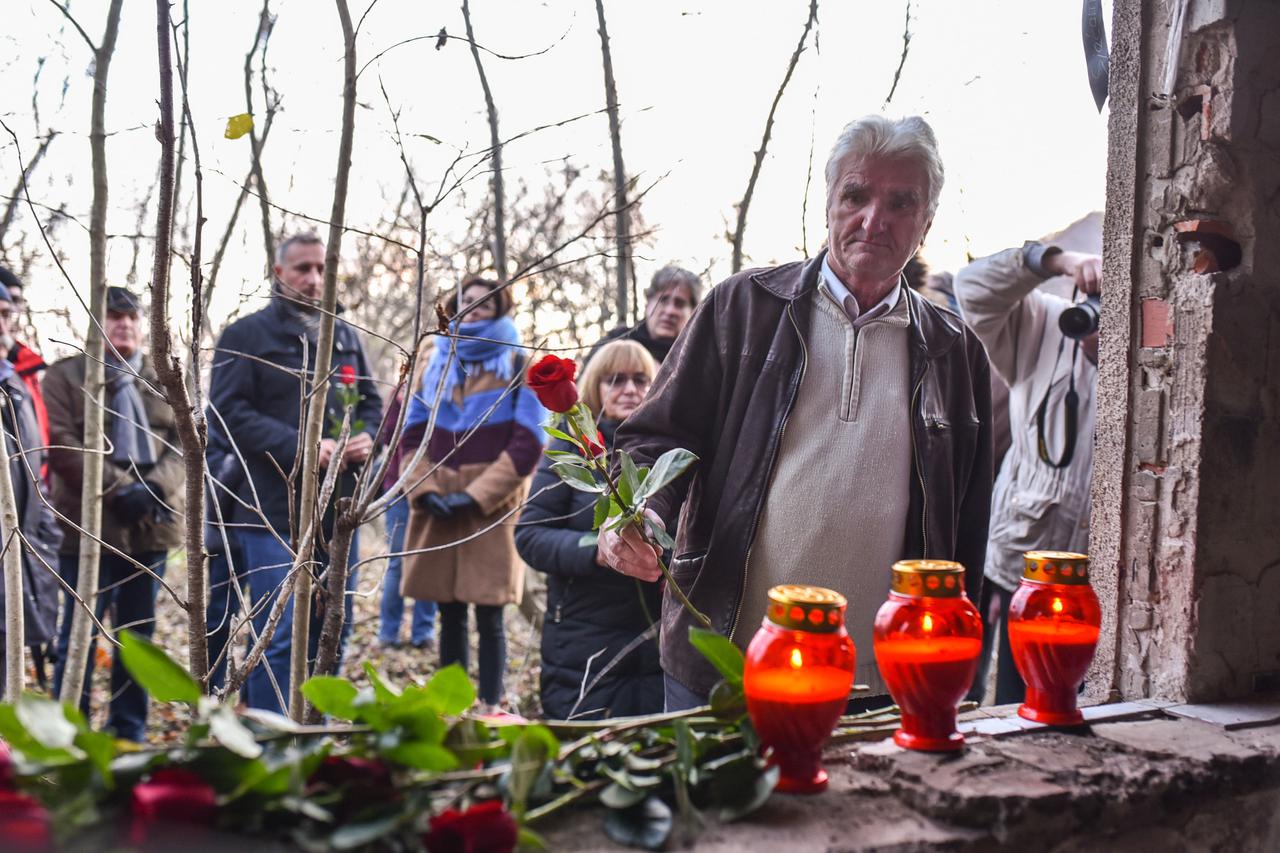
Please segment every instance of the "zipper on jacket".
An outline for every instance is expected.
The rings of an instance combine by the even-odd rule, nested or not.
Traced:
[[[927,490],[915,434],[915,416],[918,397],[923,385],[924,373],[923,371],[913,391],[909,416],[912,421],[910,429],[914,467],[920,483],[922,498],[922,510],[921,525],[923,550],[922,557],[928,559],[927,534]]]
[[[739,623],[746,592],[750,559],[761,513],[770,488],[776,462],[790,417],[796,403],[807,369],[807,347],[793,313],[793,301],[787,304],[787,315],[800,340],[802,356],[800,377],[794,388],[769,465],[769,471],[764,492],[755,513],[749,535],[749,545],[744,562],[743,576],[739,599],[727,637],[732,641]]]

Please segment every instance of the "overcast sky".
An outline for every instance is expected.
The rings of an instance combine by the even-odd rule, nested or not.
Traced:
[[[783,100],[749,218],[745,252],[755,265],[786,261],[800,256],[806,173],[812,144],[815,176],[808,193],[807,248],[815,253],[825,236],[822,169],[830,144],[846,121],[869,112],[924,115],[937,131],[947,179],[925,254],[936,269],[956,269],[969,252],[979,256],[1057,229],[1104,204],[1106,117],[1094,107],[1084,71],[1079,3],[1060,0],[920,0],[911,4],[910,48],[893,101],[884,106],[901,53],[906,4],[900,0],[826,0],[819,5],[818,52],[810,41]],[[769,106],[806,19],[808,1],[608,0],[606,6],[622,114],[627,170],[643,184],[667,175],[643,202],[644,218],[658,233],[636,267],[642,280],[669,260],[727,275],[733,206],[743,193]],[[397,110],[419,175],[436,176],[458,149],[478,150],[489,143],[476,71],[464,41],[451,41],[439,52],[426,40],[394,48],[361,76],[349,222],[368,226],[398,193],[403,180],[379,79]],[[5,22],[0,39],[0,113],[19,137],[28,158],[49,127],[61,132],[33,182],[33,196],[87,220],[90,196],[87,131],[91,82],[89,49],[47,0],[0,0]],[[484,57],[505,136],[596,110],[605,102],[594,4],[586,0],[472,0],[477,41],[501,54],[546,53],[516,62]],[[333,4],[324,0],[275,0],[279,20],[269,48],[273,82],[284,100],[264,161],[275,202],[323,218],[329,211],[340,112],[341,34]],[[191,101],[206,169],[206,243],[220,234],[248,160],[248,142],[223,139],[226,117],[243,111],[242,64],[256,27],[259,0],[190,0],[192,45]],[[154,3],[125,0],[121,35],[111,72],[108,114],[112,234],[135,233],[137,202],[153,181],[159,148],[150,129],[156,115]],[[606,121],[602,114],[514,142],[504,153],[509,180],[538,181],[549,163],[569,155],[582,166],[608,169],[611,159]],[[403,38],[464,30],[459,3],[380,0],[369,14],[357,42],[361,64]],[[223,271],[229,293],[260,290],[256,209],[242,221],[236,260]],[[87,279],[87,237],[70,226],[59,234],[77,285]],[[70,297],[47,267],[29,297],[36,308],[69,303]],[[107,0],[73,0],[72,11],[95,39],[100,37]],[[15,152],[7,136],[0,138],[0,192],[8,193],[18,176]],[[123,281],[132,257],[127,240],[111,241],[112,281]],[[41,57],[47,57],[38,89],[40,127],[34,123],[30,85]],[[352,0],[353,15],[363,12],[366,0]]]

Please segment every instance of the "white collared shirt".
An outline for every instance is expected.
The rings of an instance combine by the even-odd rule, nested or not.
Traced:
[[[829,253],[824,255],[821,267],[821,272],[830,294],[838,304],[847,307],[851,305],[859,311],[849,318],[854,321],[863,313],[870,312],[862,312],[856,298],[836,275],[829,265]],[[896,307],[901,288],[900,284],[892,288],[876,305],[871,307],[872,312],[881,304],[886,306],[882,313],[888,313]]]

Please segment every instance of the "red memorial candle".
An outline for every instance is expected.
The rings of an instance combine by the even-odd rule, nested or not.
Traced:
[[[874,650],[880,674],[901,711],[902,727],[893,735],[896,743],[905,748],[926,751],[950,751],[960,749],[965,741],[956,728],[956,708],[973,682],[981,650],[982,632],[981,617],[964,592],[964,568],[951,561],[915,560],[895,563],[889,599],[879,608],[874,627]]]
[[[772,750],[770,761],[780,769],[777,790],[789,793],[817,793],[827,789],[828,775],[821,765],[821,752],[844,709],[851,690],[856,652],[843,623],[847,600],[839,594],[819,587],[784,585],[770,589],[767,615],[747,648],[744,671],[744,690],[751,720],[763,746]]]
[[[1100,605],[1089,581],[1088,556],[1064,552],[1034,551],[1025,553],[1024,576],[1012,599],[1008,616],[1008,631],[1014,661],[1027,687],[1025,703],[1018,710],[1019,715],[1027,719],[1051,725],[1079,725],[1084,721],[1075,699],[1095,653],[1101,620]]]

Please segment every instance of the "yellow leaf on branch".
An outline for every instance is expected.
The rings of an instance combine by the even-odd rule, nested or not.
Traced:
[[[238,139],[251,131],[254,125],[253,116],[249,113],[243,113],[231,117],[228,119],[224,135],[228,139]]]

